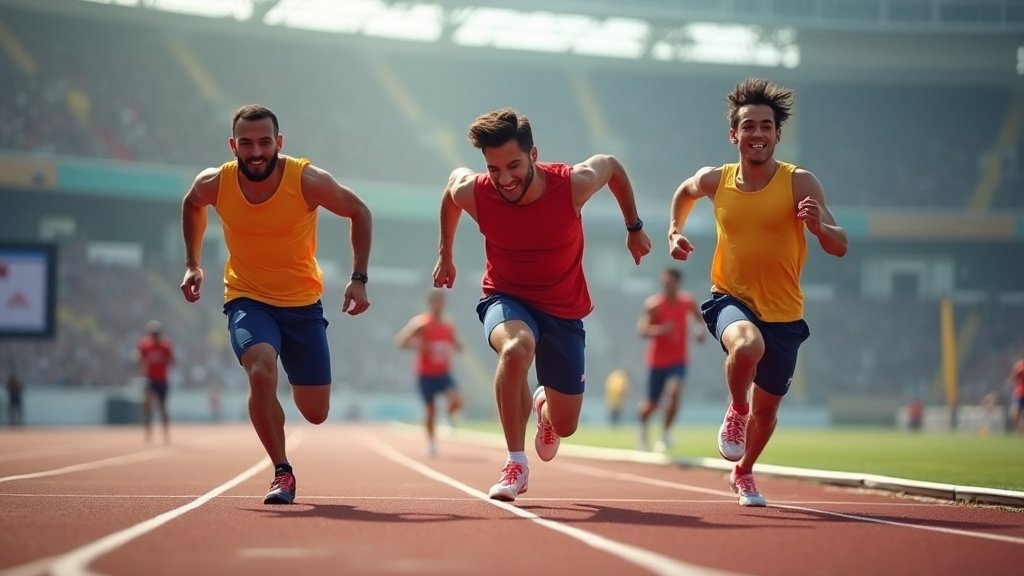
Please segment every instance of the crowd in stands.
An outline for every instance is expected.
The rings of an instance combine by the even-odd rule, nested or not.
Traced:
[[[724,95],[737,79],[694,77],[622,68],[583,71],[510,59],[448,58],[422,50],[373,56],[342,43],[313,45],[141,24],[89,21],[3,8],[0,17],[35,62],[28,70],[0,49],[0,149],[202,167],[227,160],[230,111],[253,100],[267,104],[280,115],[288,153],[307,157],[342,178],[440,187],[455,160],[479,167],[480,159],[465,141],[465,128],[476,114],[511,104],[532,118],[542,159],[577,161],[596,151],[621,155],[640,193],[668,198],[677,183],[700,166],[733,160],[736,152],[728,142]],[[818,175],[833,206],[888,208],[964,208],[981,176],[981,164],[1002,124],[1012,95],[1008,86],[958,86],[953,79],[948,85],[857,85],[821,82],[797,84],[797,115],[785,129],[780,159],[790,153]],[[25,383],[80,387],[128,385],[137,374],[130,352],[151,317],[162,321],[181,358],[171,385],[245,387],[244,378],[227,342],[217,282],[211,282],[199,306],[187,306],[177,293],[180,265],[148,260],[140,267],[89,261],[80,242],[61,246],[57,338],[43,341],[0,342],[0,361],[12,358]],[[834,391],[901,394],[910,397],[934,395],[940,358],[937,305],[933,302],[871,301],[845,293],[830,301],[808,301],[807,316],[813,335],[801,357],[809,400],[821,401]],[[390,344],[395,331],[421,307],[425,286],[374,285],[370,315],[357,318],[342,316],[338,294],[324,295],[337,382],[356,391],[411,391],[411,357]],[[634,329],[642,298],[593,285],[597,310],[587,321],[590,383],[596,387],[611,369],[625,365],[637,383],[644,381],[643,342]],[[1019,330],[1020,309],[992,303],[977,308],[983,326],[961,363],[965,400],[974,401],[1002,385],[1011,357],[1024,349]],[[712,341],[693,351],[689,394],[721,399],[721,353]],[[1024,198],[1019,141],[1008,151],[992,208],[1022,209]],[[479,334],[470,290],[451,305],[468,346],[482,359],[494,358]],[[204,95],[173,47],[183,42],[221,92]],[[593,95],[591,108],[581,107],[580,93]]]
[[[5,9],[0,15],[34,61],[33,71],[21,70],[7,52],[0,51],[0,148],[175,164],[202,167],[230,158],[226,145],[231,110],[250,101],[264,102],[280,114],[288,152],[313,159],[344,178],[439,186],[453,165],[478,160],[465,141],[465,128],[477,114],[511,104],[533,118],[542,159],[578,161],[595,152],[613,152],[624,157],[638,187],[648,194],[669,196],[677,183],[701,166],[729,161],[736,155],[727,138],[724,94],[738,80],[613,67],[586,71],[509,59],[457,58],[424,50],[373,55],[343,43],[309,43],[143,24],[91,21]],[[1011,100],[1011,87],[979,84],[959,85],[952,78],[944,84],[859,84],[798,81],[796,116],[786,128],[779,155],[794,158],[818,174],[835,206],[963,208],[979,182],[981,159],[990,152]],[[992,206],[1021,208],[1024,204],[1014,158],[1007,160],[1003,183],[992,201]]]

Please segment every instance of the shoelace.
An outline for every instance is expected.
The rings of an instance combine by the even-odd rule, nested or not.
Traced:
[[[743,416],[734,412],[730,412],[727,417],[725,430],[723,436],[728,441],[736,443],[743,441],[745,435],[744,424],[745,424]]]
[[[516,483],[523,470],[520,464],[513,462],[509,462],[502,470],[502,474],[499,483],[505,485],[512,485]]]
[[[554,432],[553,426],[549,423],[541,423],[540,429],[541,427],[542,439],[543,443],[550,445],[555,443],[557,438],[556,434]]]
[[[292,475],[287,473],[281,473],[276,475],[271,484],[271,490],[282,488],[288,491],[292,491],[294,488],[294,479]]]
[[[741,493],[748,494],[758,493],[758,491],[752,474],[746,474],[736,478],[735,482]]]

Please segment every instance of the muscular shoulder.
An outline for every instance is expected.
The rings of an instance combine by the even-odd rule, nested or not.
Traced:
[[[191,191],[200,198],[211,204],[215,202],[219,187],[221,172],[220,167],[208,167],[200,172],[194,179]]]
[[[802,198],[807,196],[818,197],[822,196],[822,187],[816,176],[811,172],[800,167],[796,167],[793,172],[792,179],[792,186],[795,197]]]
[[[706,166],[697,171],[694,177],[699,190],[706,194],[714,194],[720,184],[724,170],[723,166],[714,167]]]
[[[475,184],[480,174],[468,168],[462,167],[452,171],[449,177],[449,183],[448,188],[451,192],[453,199],[461,206],[465,207],[465,205],[472,202]]]
[[[327,171],[311,163],[307,163],[303,165],[300,177],[300,181],[304,191],[307,189],[313,190],[324,186],[334,182],[333,175]]]
[[[821,186],[816,176],[808,170],[796,166],[793,170],[793,176],[792,176],[794,185],[809,186]]]

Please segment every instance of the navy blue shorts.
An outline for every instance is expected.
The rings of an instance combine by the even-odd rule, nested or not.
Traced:
[[[432,403],[436,395],[446,393],[455,387],[455,383],[450,374],[442,374],[427,376],[421,375],[418,379],[420,393],[425,403]]]
[[[648,401],[654,403],[658,402],[664,390],[669,379],[674,378],[678,379],[681,385],[686,375],[686,371],[687,367],[685,363],[680,363],[668,366],[650,369],[648,384],[647,397]]]
[[[147,379],[147,389],[153,393],[160,402],[165,402],[168,392],[168,382],[150,379]]]
[[[518,320],[524,322],[533,333],[536,345],[535,350],[536,373],[539,385],[551,388],[561,393],[572,395],[584,393],[585,384],[585,332],[582,320],[563,319],[538,310],[508,296],[497,294],[482,298],[475,309],[483,325],[485,338],[489,341],[491,333],[496,326],[507,321]]]
[[[331,383],[331,370],[330,355],[326,332],[328,322],[324,317],[321,302],[299,307],[277,307],[247,298],[237,298],[225,304],[224,311],[228,318],[228,329],[233,350],[239,361],[246,350],[258,343],[269,343],[278,354],[291,385],[323,385]]]
[[[784,396],[788,391],[795,370],[799,347],[810,335],[809,328],[804,320],[788,322],[765,322],[759,319],[741,300],[725,294],[712,293],[712,298],[701,304],[702,315],[709,330],[721,342],[722,334],[729,325],[737,321],[746,320],[754,324],[760,331],[765,344],[764,354],[756,368],[755,383],[765,391],[778,396]]]

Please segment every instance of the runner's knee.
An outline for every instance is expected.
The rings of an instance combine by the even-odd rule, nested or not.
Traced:
[[[524,337],[518,336],[509,339],[503,344],[499,353],[501,361],[508,365],[519,367],[527,367],[532,362],[535,350],[535,345],[532,339]]]

